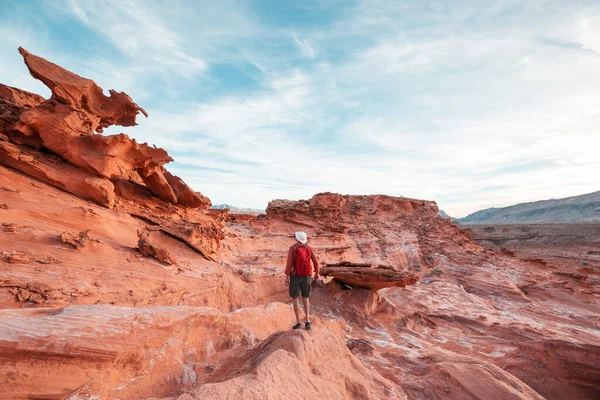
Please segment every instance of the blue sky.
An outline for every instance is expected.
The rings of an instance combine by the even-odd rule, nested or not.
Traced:
[[[39,82],[30,77],[17,51],[18,45],[95,81],[104,88],[126,92],[151,115],[132,128],[112,127],[107,133],[125,132],[136,139],[166,148],[176,161],[167,167],[214,202],[263,209],[272,198],[301,199],[322,191],[356,194],[380,193],[435,200],[448,214],[459,217],[482,208],[586,193],[600,189],[600,2],[596,1],[336,1],[92,1],[26,1],[0,0],[0,82],[49,96],[49,91]]]

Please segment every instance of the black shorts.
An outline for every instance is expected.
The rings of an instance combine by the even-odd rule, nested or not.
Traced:
[[[310,296],[312,277],[310,276],[306,276],[302,277],[294,275],[290,275],[289,296],[292,298],[298,298],[301,292],[303,298],[307,298]]]

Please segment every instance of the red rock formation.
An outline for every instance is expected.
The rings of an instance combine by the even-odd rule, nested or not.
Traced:
[[[10,112],[13,107],[21,110],[34,107],[46,100],[42,96],[16,88],[5,85],[0,83],[0,107],[0,115]]]
[[[206,210],[211,201],[195,194],[179,179],[163,169],[168,157],[164,151],[137,144],[124,135],[104,136],[93,133],[111,124],[133,125],[139,108],[124,94],[103,95],[98,85],[23,51],[32,74],[48,84],[54,93],[49,101],[12,88],[0,90],[0,162],[25,174],[0,166],[0,373],[3,394],[9,398],[248,398],[356,398],[541,399],[594,399],[600,396],[598,361],[600,355],[599,276],[591,267],[573,269],[571,264],[531,262],[475,244],[464,231],[438,216],[434,202],[386,196],[344,196],[325,192],[305,201],[272,201],[265,215],[240,218],[218,210]],[[315,284],[311,300],[313,328],[310,332],[289,330],[295,321],[282,275],[288,249],[297,230],[307,231],[310,243],[332,282]],[[135,251],[139,231],[152,231],[152,244],[142,240],[142,248],[169,249],[159,258],[177,260],[177,265],[161,265]],[[61,232],[80,232],[93,228],[94,238],[80,251],[61,244]],[[66,129],[64,150],[49,132]],[[66,151],[61,158],[54,151]]]
[[[71,232],[64,232],[60,234],[60,240],[64,243],[70,244],[78,250],[84,247],[88,244],[90,239],[89,236],[89,230],[78,232],[80,233],[76,235]]]
[[[19,146],[3,139],[4,136],[0,134],[0,164],[16,169],[34,178],[77,196],[108,207],[113,207],[115,202],[114,184],[109,180],[98,176],[85,170],[76,167],[66,162],[61,157],[53,157],[25,146]]]
[[[266,212],[271,218],[277,218],[296,223],[323,228],[334,232],[347,233],[355,225],[371,220],[379,220],[388,215],[396,220],[420,210],[426,212],[437,213],[438,209],[435,202],[381,195],[369,196],[352,196],[329,193],[321,193],[314,196],[309,200],[294,201],[284,200],[274,200],[269,203]]]
[[[277,200],[271,202],[266,210],[267,218],[256,219],[250,223],[256,230],[269,232],[279,228],[272,228],[285,222],[288,234],[292,235],[294,230],[305,230],[318,252],[326,251],[323,261],[328,265],[357,264],[379,265],[388,266],[388,270],[405,273],[400,281],[407,282],[405,278],[421,269],[431,265],[429,247],[426,240],[432,227],[443,222],[437,217],[438,209],[434,202],[380,195],[370,196],[354,196],[325,193],[321,193],[308,200],[297,201]],[[462,233],[450,223],[449,228],[460,238],[469,241],[468,236]],[[319,239],[325,236],[329,237],[328,245],[321,249]],[[372,272],[378,274],[376,269]]]
[[[155,258],[159,261],[163,263],[171,265],[176,263],[175,259],[166,248],[154,244],[150,237],[149,232],[145,231],[138,231],[138,242],[137,249],[144,255]]]
[[[366,264],[340,263],[338,264],[322,266],[321,273],[322,276],[330,276],[345,284],[353,287],[373,290],[377,290],[389,287],[404,287],[416,283],[418,279],[414,274],[399,272],[390,267],[384,266],[373,266]]]
[[[210,199],[200,194],[195,192],[188,186],[184,183],[182,179],[165,170],[164,169],[163,173],[166,180],[172,189],[176,197],[176,202],[186,207],[204,209],[209,209],[212,204],[211,203]]]
[[[51,101],[55,99],[56,103],[65,104],[84,111],[92,129],[97,132],[102,132],[102,129],[112,125],[129,126],[136,126],[136,117],[138,112],[142,112],[147,117],[145,110],[134,103],[126,93],[109,90],[110,96],[105,96],[102,89],[91,80],[83,78],[58,66],[42,58],[29,53],[20,46],[19,51],[23,57],[30,72],[33,77],[43,82],[52,92]]]
[[[116,206],[118,210],[149,222],[164,232],[180,239],[206,258],[211,259],[217,258],[221,248],[221,241],[224,237],[224,220],[222,216],[213,214],[209,210],[189,209],[161,201],[151,194],[146,187],[130,182],[114,180],[116,192],[121,200]]]
[[[8,208],[0,211],[0,222],[12,225],[0,233],[1,251],[23,257],[0,271],[0,299],[2,307],[43,306],[47,309],[8,309],[0,312],[0,353],[11,355],[0,363],[0,375],[20,373],[3,389],[17,398],[55,396],[71,393],[79,397],[134,398],[156,396],[187,399],[231,395],[258,399],[270,394],[297,392],[297,381],[282,379],[299,370],[303,372],[311,398],[328,398],[343,393],[352,398],[374,392],[385,397],[432,398],[507,398],[539,399],[548,389],[559,398],[594,398],[599,391],[595,369],[598,336],[597,309],[588,287],[548,266],[539,266],[481,248],[465,238],[464,233],[426,207],[394,217],[356,216],[347,234],[306,226],[310,222],[306,216],[299,225],[275,216],[229,223],[224,231],[222,263],[208,262],[163,233],[149,218],[163,206],[173,207],[173,218],[196,220],[197,209],[177,217],[178,207],[151,196],[145,187],[128,183],[132,193],[109,210],[69,196],[0,167],[1,197]],[[315,311],[313,332],[280,333],[294,323],[292,309],[277,302],[288,300],[282,277],[287,246],[293,242],[293,231],[307,229],[311,244],[325,265],[349,258],[370,265],[401,250],[417,264],[395,271],[422,276],[418,283],[403,288],[391,287],[376,291],[358,289],[342,290],[332,283],[315,286],[312,302]],[[178,265],[161,267],[132,251],[138,240],[137,231],[146,227],[157,231],[154,239],[178,260]],[[64,230],[78,232],[94,225],[94,239],[81,253],[56,245],[56,235]],[[211,306],[221,310],[187,307],[128,308],[115,305]],[[131,218],[134,205],[149,215]],[[346,220],[350,218],[334,208],[330,212]],[[519,288],[535,283],[526,295]],[[566,341],[552,347],[554,337]],[[45,265],[34,260],[56,259]],[[395,250],[381,256],[387,246]],[[557,376],[561,384],[550,384]],[[29,331],[26,326],[43,327]]]
[[[31,130],[23,127],[27,134],[24,134],[20,131],[12,128],[15,124],[19,122],[19,115],[23,112],[38,105],[45,100],[42,96],[4,85],[0,83],[0,122],[2,125],[2,133],[6,134],[13,142],[20,144],[24,144],[39,149],[42,145],[41,139]]]
[[[43,146],[75,165],[105,178],[131,180],[141,177],[150,191],[164,201],[181,204],[186,207],[207,208],[206,199],[197,195],[178,178],[171,175],[165,176],[163,165],[173,160],[163,149],[137,143],[124,134],[105,136],[95,134],[112,125],[131,126],[136,125],[136,117],[139,111],[147,117],[147,113],[126,94],[109,90],[110,96],[105,96],[102,89],[92,81],[81,77],[20,48],[21,53],[32,76],[41,81],[52,90],[52,98],[44,101],[41,97],[6,86],[0,87],[0,115],[8,114],[3,118],[9,136],[14,142],[39,148]]]
[[[113,124],[133,126],[138,112],[148,114],[125,94],[110,91],[110,96],[105,96],[101,88],[92,81],[81,77],[20,48],[21,53],[31,74],[49,87],[53,93],[48,101],[39,96],[4,85],[0,85],[0,120],[3,124],[4,134],[0,132],[0,163],[80,197],[111,208],[117,204],[119,210],[147,219],[160,226],[162,230],[180,239],[209,259],[214,259],[219,252],[224,221],[209,214],[197,213],[190,218],[190,209],[207,210],[210,206],[210,200],[192,190],[179,178],[166,171],[163,165],[172,160],[165,150],[138,143],[124,134],[105,136],[96,133]],[[37,152],[43,147],[60,157]],[[115,184],[119,187],[115,194]]]

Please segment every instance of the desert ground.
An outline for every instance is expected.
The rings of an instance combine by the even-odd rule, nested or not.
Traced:
[[[164,150],[136,142],[125,135],[102,135],[102,130],[111,125],[132,126],[142,109],[126,94],[110,90],[108,97],[95,83],[21,49],[28,70],[53,91],[50,99],[0,84],[0,395],[1,399],[328,399],[600,399],[600,298],[598,226],[481,226],[464,229],[439,216],[434,201],[380,195],[360,196],[320,193],[305,201],[273,200],[262,215],[238,215],[210,208],[210,199],[194,191],[164,167],[171,159]],[[305,230],[322,266],[323,280],[314,284],[312,330],[291,330],[295,320],[284,281],[285,256],[296,231]]]

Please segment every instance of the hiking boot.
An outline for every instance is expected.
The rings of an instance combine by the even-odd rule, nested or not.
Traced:
[[[293,326],[293,329],[299,329],[301,328],[301,324],[299,321],[297,324]]]
[[[305,328],[306,330],[310,330],[311,329],[311,325],[310,321],[307,321],[305,324]]]

